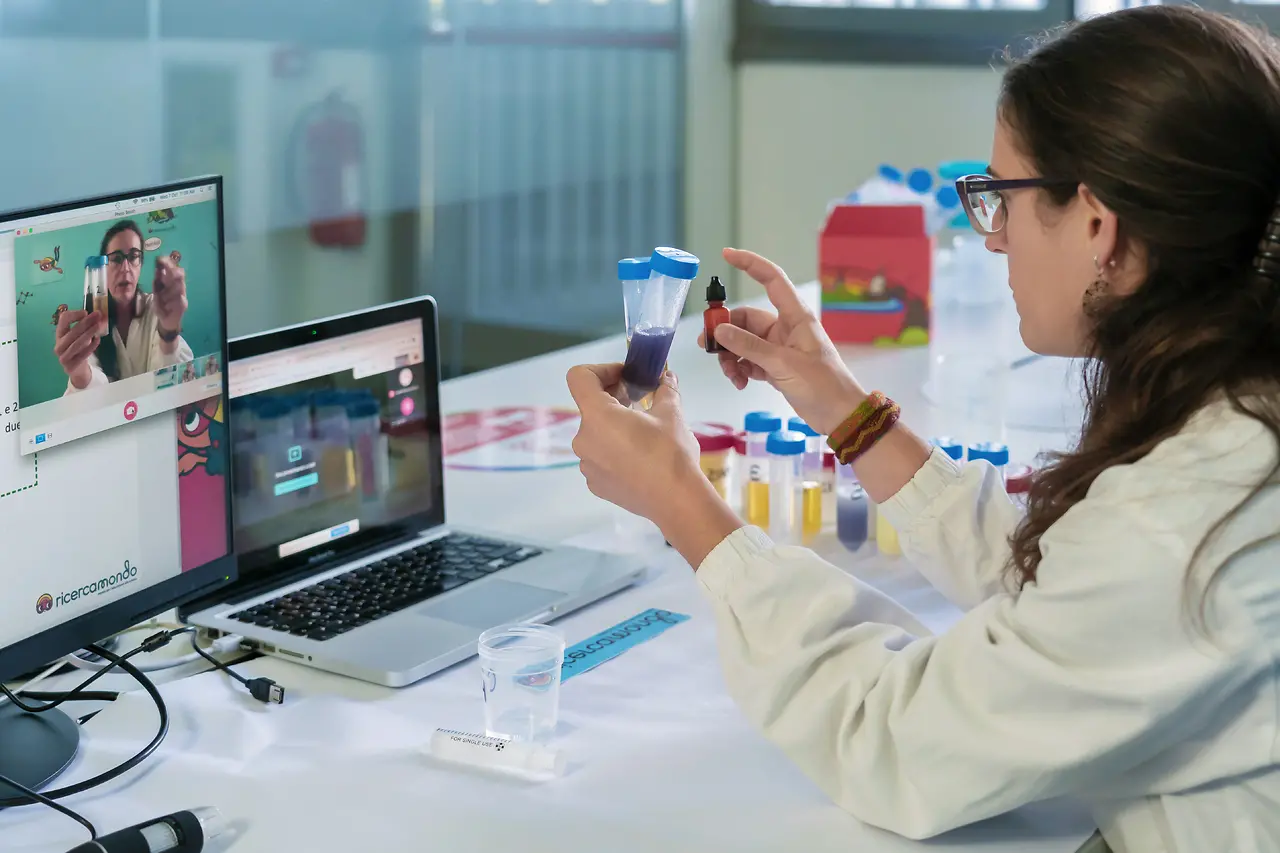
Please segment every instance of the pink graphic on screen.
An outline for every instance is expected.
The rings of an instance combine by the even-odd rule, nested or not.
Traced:
[[[226,492],[228,485],[221,452],[227,439],[223,410],[219,396],[177,409],[177,465],[179,477],[179,501],[182,571],[189,571],[226,555],[228,551]]]

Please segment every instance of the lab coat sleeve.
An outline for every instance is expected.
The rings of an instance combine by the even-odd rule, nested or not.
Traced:
[[[1009,539],[1021,515],[1006,493],[1001,474],[987,462],[975,462],[961,466],[936,447],[925,465],[898,493],[877,508],[898,532],[903,551],[931,584],[957,606],[967,611],[995,594],[1011,591],[1006,570],[1009,553]]]
[[[75,387],[69,378],[63,396],[69,396],[91,388],[103,387],[109,384],[109,380],[102,369],[96,355],[90,355],[87,362],[91,370],[91,376],[89,384],[83,389]]]
[[[158,331],[152,336],[151,351],[149,355],[149,363],[154,370],[174,365],[184,364],[193,360],[193,351],[182,336],[178,336],[177,345],[172,353],[165,354],[161,348],[161,342]]]
[[[715,611],[720,655],[728,690],[749,719],[840,806],[865,822],[914,839],[930,837],[1040,800],[1089,792],[1205,726],[1230,691],[1244,682],[1242,654],[1206,652],[1184,620],[1183,575],[1188,554],[1173,553],[1118,506],[1089,509],[1082,503],[1044,535],[1040,580],[1014,595],[996,595],[969,612],[946,634],[932,638],[880,594],[804,549],[775,546],[758,528],[743,528],[728,537],[703,561],[696,574]]]

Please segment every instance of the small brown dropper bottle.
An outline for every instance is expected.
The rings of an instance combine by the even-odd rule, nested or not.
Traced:
[[[719,325],[730,321],[730,311],[723,306],[727,298],[726,289],[717,276],[712,276],[706,291],[706,296],[708,307],[704,312],[705,349],[708,353],[717,353],[725,350],[716,340],[714,336],[715,328]]]

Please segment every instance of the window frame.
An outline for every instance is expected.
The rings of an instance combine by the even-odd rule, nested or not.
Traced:
[[[1076,0],[1047,0],[1042,10],[1008,10],[865,8],[814,6],[775,6],[753,0],[734,0],[734,34],[732,55],[735,62],[783,62],[896,64],[986,67],[998,62],[1005,48],[1078,16]],[[1236,3],[1231,0],[1202,0],[1197,5],[1261,25],[1280,36],[1280,5]]]
[[[735,62],[781,61],[988,66],[998,59],[1005,47],[1025,36],[1053,27],[1074,14],[1073,0],[1047,0],[1043,10],[896,9],[788,6],[775,6],[750,0],[735,0],[735,24],[733,55]]]

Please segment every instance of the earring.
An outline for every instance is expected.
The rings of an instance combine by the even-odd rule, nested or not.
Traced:
[[[1082,298],[1082,309],[1085,316],[1093,318],[1100,314],[1101,306],[1110,288],[1103,275],[1103,270],[1096,255],[1093,260],[1096,272],[1095,278],[1085,291]],[[1107,265],[1114,266],[1114,260]]]

